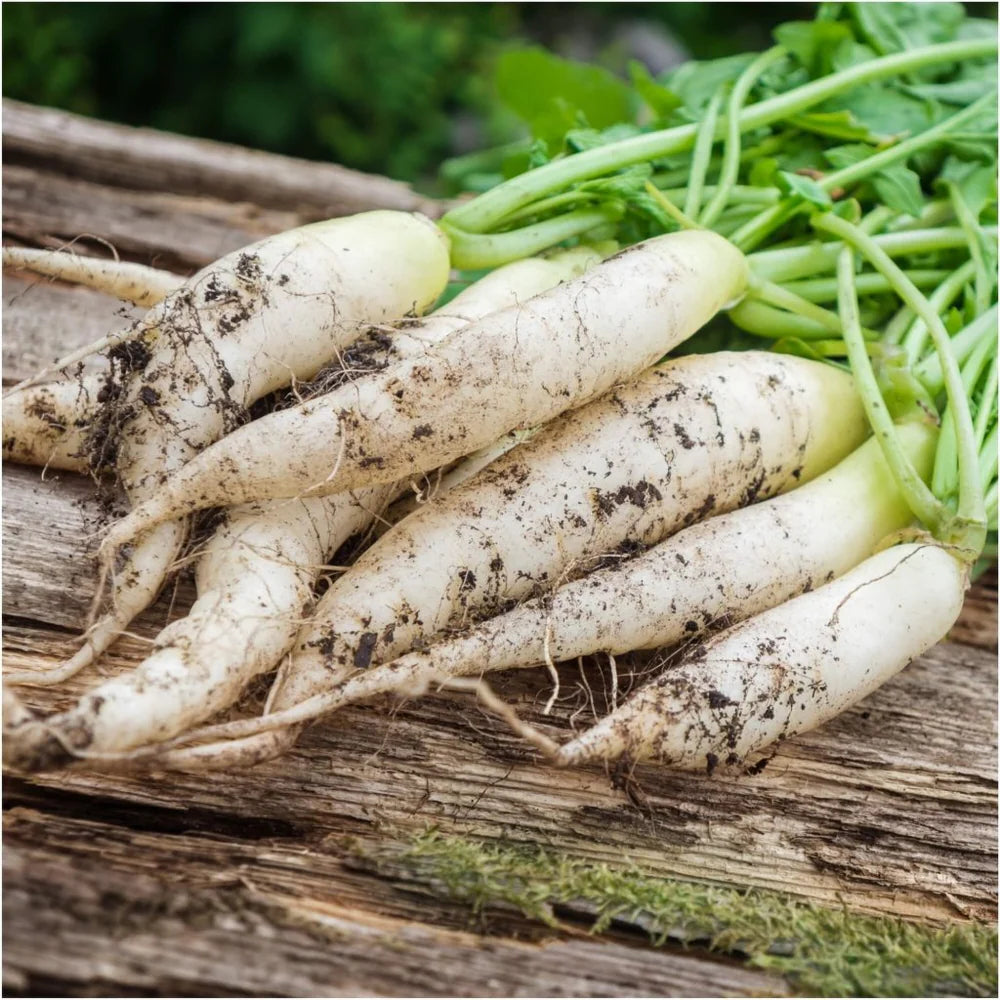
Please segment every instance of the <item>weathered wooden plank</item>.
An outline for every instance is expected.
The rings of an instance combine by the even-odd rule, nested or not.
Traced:
[[[38,280],[5,273],[3,277],[3,377],[6,384],[17,382],[32,375],[72,350],[93,342],[114,330],[127,328],[144,310],[125,305],[96,291],[42,279]],[[103,361],[96,357],[85,366],[93,370],[104,367]]]
[[[315,845],[308,853],[309,868],[302,864],[302,848],[290,841],[241,842],[181,833],[152,834],[78,817],[44,816],[31,810],[16,809],[7,814],[4,868],[6,906],[18,919],[4,921],[4,949],[6,966],[17,971],[24,990],[46,985],[78,991],[107,984],[164,995],[287,995],[292,996],[441,995],[443,982],[449,995],[566,996],[784,994],[781,978],[674,949],[640,950],[627,942],[539,932],[512,916],[513,927],[532,930],[533,942],[495,935],[487,938],[438,923],[446,904],[436,901],[431,925],[426,911],[381,880],[348,872],[336,848]],[[385,905],[375,914],[364,892],[377,892]],[[59,941],[58,950],[38,949],[40,940]],[[462,911],[451,907],[449,922],[461,925]]]
[[[340,216],[377,208],[419,211],[436,218],[444,209],[443,203],[419,195],[404,183],[331,164],[317,163],[208,140],[189,138],[145,128],[137,128],[98,121],[51,108],[36,107],[7,99],[3,101],[3,153],[6,166],[21,164],[121,188],[251,202],[258,206],[299,213],[314,219]]]
[[[71,242],[82,251],[94,247],[106,257],[108,251],[85,236],[96,237],[111,244],[123,258],[183,273],[191,272],[233,250],[269,235],[302,224],[304,217],[296,213],[262,209],[247,204],[226,202],[210,198],[127,190],[14,165],[6,165],[3,172],[4,232],[30,243],[56,248]]]
[[[95,497],[95,483],[81,476],[65,473],[42,476],[39,470],[8,464],[4,467],[3,566],[4,613],[70,629],[81,629],[84,625],[96,588],[96,561],[94,557],[101,527],[108,522]]]

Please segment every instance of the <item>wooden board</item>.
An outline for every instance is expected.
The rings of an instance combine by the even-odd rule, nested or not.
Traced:
[[[677,930],[663,947],[653,947],[640,918],[622,918],[598,937],[587,933],[592,914],[578,900],[558,899],[558,920],[550,923],[502,901],[477,913],[437,876],[407,861],[409,847],[430,828],[465,842],[544,852],[580,863],[633,866],[650,879],[742,890],[771,890],[783,898],[918,923],[957,925],[996,919],[996,575],[977,583],[953,635],[862,704],[813,734],[787,741],[760,774],[679,775],[648,765],[636,770],[630,798],[601,767],[555,772],[464,695],[439,695],[406,705],[353,707],[311,729],[291,754],[256,769],[224,775],[58,774],[5,780],[4,982],[7,995],[553,995],[777,995],[793,990],[793,982],[697,943],[682,949]],[[249,161],[266,177],[279,160],[245,150],[227,187],[225,157],[203,164],[204,143],[131,131],[5,103],[5,208],[13,222],[6,235],[34,245],[55,245],[85,232],[113,242],[123,255],[191,271],[224,250],[316,212],[299,192],[282,200],[255,188]],[[71,652],[94,591],[93,554],[101,514],[87,479],[11,466],[4,469],[5,670],[44,668]],[[122,319],[117,306],[90,292],[5,275],[3,300],[6,384]],[[64,706],[101,675],[137,664],[157,630],[191,604],[192,588],[184,579],[147,612],[103,664],[57,689],[31,691],[30,702],[41,707]],[[548,676],[527,672],[499,677],[495,688],[532,721],[566,727],[568,711],[542,720]],[[132,176],[93,152],[117,137],[142,169]],[[396,204],[377,178],[362,205]],[[579,683],[576,665],[561,668],[564,691]]]

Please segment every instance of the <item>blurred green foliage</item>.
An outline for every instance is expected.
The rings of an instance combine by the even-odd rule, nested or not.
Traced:
[[[497,109],[491,69],[497,53],[512,44],[536,42],[573,56],[592,59],[623,75],[630,54],[613,29],[628,21],[666,26],[689,52],[702,59],[764,46],[772,26],[790,17],[809,16],[814,4],[672,3],[668,4],[392,3],[90,3],[60,4],[27,2],[3,6],[3,89],[6,96],[113,120],[224,140],[316,159],[327,159],[413,181],[432,178],[441,159],[456,152],[456,117],[475,122],[473,137],[492,144],[512,138],[512,119]]]

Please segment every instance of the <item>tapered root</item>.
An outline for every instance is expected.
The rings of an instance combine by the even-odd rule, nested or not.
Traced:
[[[181,285],[185,279],[171,272],[119,260],[105,260],[79,255],[67,250],[58,251],[16,247],[3,247],[2,252],[3,267],[21,270],[91,288],[132,304],[148,308],[156,304]]]
[[[152,753],[149,757],[137,756],[136,761],[151,769],[192,773],[253,767],[279,757],[292,748],[301,731],[301,726],[289,729],[276,730],[237,740],[215,742],[160,751]]]
[[[5,683],[15,685],[52,686],[67,681],[89,666],[111,646],[126,626],[115,615],[107,615],[98,620],[84,638],[84,642],[80,649],[61,665],[44,671],[27,671],[13,672],[5,676]]]
[[[63,356],[54,362],[8,389],[4,394],[4,398],[38,384],[67,369],[72,366],[106,350],[111,350],[124,343],[155,336],[155,328],[141,324],[112,332]]]

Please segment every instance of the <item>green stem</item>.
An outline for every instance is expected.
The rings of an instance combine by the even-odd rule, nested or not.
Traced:
[[[561,193],[534,203],[519,211],[511,214],[507,221],[512,225],[527,219],[532,219],[558,209],[570,207],[578,207],[581,203],[592,202],[600,199],[600,195],[594,192],[578,190]]]
[[[732,202],[731,209],[739,207],[749,211],[754,211],[759,206],[766,206],[774,204],[780,200],[781,194],[777,188],[771,187],[755,187],[747,185],[735,185],[732,190],[731,198]],[[668,187],[657,184],[656,186],[675,202],[686,198],[690,187],[679,186]],[[706,185],[702,188],[701,197],[713,195],[718,189],[716,185]],[[690,212],[685,210],[685,214],[694,217]]]
[[[739,172],[741,149],[741,126],[740,116],[751,90],[766,70],[787,56],[785,50],[779,45],[758,56],[740,76],[731,94],[726,117],[726,139],[717,190],[698,220],[702,226],[709,227],[715,221],[727,203]]]
[[[996,304],[985,313],[975,319],[953,337],[951,341],[952,352],[960,365],[977,349],[979,342],[985,337],[995,339],[1000,310]],[[944,385],[940,358],[936,352],[928,355],[915,365],[913,369],[915,375],[931,393],[935,395],[943,391]]]
[[[975,268],[974,261],[968,261],[956,270],[932,292],[928,299],[936,314],[940,316],[961,293],[967,283],[973,275]],[[902,341],[903,348],[912,362],[924,355],[928,333],[927,325],[920,317],[916,317]]]
[[[765,281],[753,281],[748,295],[761,301],[781,308],[800,316],[811,320],[827,331],[840,334],[842,330],[841,320],[837,313],[823,308],[797,295],[786,287]],[[878,335],[872,331],[863,331],[867,339],[877,339]]]
[[[831,271],[835,268],[840,248],[838,242],[816,242],[801,246],[761,251],[748,256],[754,273],[760,278],[780,283],[800,277],[813,276]],[[876,246],[890,256],[900,256],[929,253],[941,250],[967,247],[967,236],[960,227],[940,227],[940,228],[891,232],[872,237]],[[996,227],[983,231],[996,233]]]
[[[783,147],[787,140],[784,136],[776,135],[769,135],[762,138],[756,145],[744,149],[741,154],[741,162],[748,163],[780,151]],[[659,187],[663,188],[681,185],[687,186],[690,175],[690,164],[669,170],[663,170],[654,174],[653,181]],[[711,173],[714,166],[721,163],[721,158],[713,156],[708,163],[707,172]],[[699,136],[704,123],[697,126]],[[712,135],[713,143],[717,135],[717,128]]]
[[[987,370],[987,379],[979,403],[979,408],[976,415],[974,427],[977,442],[981,445],[986,436],[987,431],[992,421],[994,425],[997,418],[996,411],[998,388],[998,371],[996,361],[996,341],[993,340],[993,362]]]
[[[647,192],[668,216],[682,229],[697,229],[701,228],[694,220],[688,217],[667,197],[665,193],[656,188],[651,182],[647,182],[645,186]]]
[[[873,239],[855,226],[829,213],[813,219],[813,226],[832,234],[857,250],[878,270],[894,283],[897,293],[927,325],[940,359],[949,406],[952,410],[957,432],[959,459],[959,484],[958,521],[952,526],[958,535],[954,540],[979,553],[984,540],[985,516],[983,504],[983,486],[978,475],[978,463],[970,408],[961,373],[951,348],[950,339],[941,319],[927,299]],[[853,262],[847,258],[852,270],[851,283],[853,291]],[[838,275],[843,271],[843,263],[838,261]]]
[[[937,496],[947,496],[957,489],[957,467],[958,457],[956,445],[956,431],[953,415],[953,408],[949,406],[944,413],[931,485]],[[982,340],[961,366],[962,377],[967,397],[971,397],[986,365],[988,364],[995,350],[995,341],[991,338]],[[973,424],[973,438],[977,450],[981,441]]]
[[[562,241],[582,234],[600,225],[618,221],[624,210],[605,204],[598,208],[580,209],[509,232],[494,234],[478,234],[455,230],[449,230],[453,265],[462,269],[473,269],[495,267],[507,262],[536,254]]]
[[[918,218],[900,215],[889,228],[894,231],[899,231],[928,228],[941,226],[954,220],[953,208],[948,200],[935,200],[925,205]]]
[[[720,90],[712,98],[707,108],[696,139],[684,205],[684,214],[690,218],[696,218],[700,209],[704,185],[710,163],[719,113],[723,96]]]
[[[794,293],[800,297],[816,303],[837,301],[838,287],[835,277],[800,280],[783,284],[785,290]],[[860,296],[874,295],[892,291],[892,285],[878,272],[866,272],[855,276],[856,288]],[[919,288],[935,287],[951,273],[945,270],[925,269],[916,269],[907,271],[910,278]]]
[[[729,318],[739,328],[754,335],[774,339],[789,338],[807,341],[820,340],[828,340],[831,330],[827,324],[820,324],[813,320],[766,304],[748,296],[727,312]],[[840,323],[834,332],[840,333]]]
[[[975,267],[975,298],[977,315],[988,308],[991,302],[995,278],[988,268],[978,221],[973,214],[958,185],[949,182],[951,201],[959,225],[967,233],[969,241],[969,252]]]
[[[1000,463],[1000,455],[998,455],[998,427],[994,425],[985,439],[980,450],[980,476],[983,481],[989,483],[996,479],[998,471],[998,463]]]
[[[773,232],[795,215],[812,207],[798,200],[785,199],[756,216],[738,230],[731,238],[731,242],[745,253],[749,253]]]
[[[445,230],[461,229],[471,232],[484,232],[500,224],[505,216],[539,198],[576,183],[632,165],[690,149],[697,138],[697,125],[688,124],[637,136],[560,159],[513,178],[471,201],[448,212],[440,222]],[[998,48],[995,38],[961,40],[916,48],[861,63],[745,108],[738,118],[743,132],[756,129],[814,106],[841,92],[871,81],[908,72],[939,63],[957,63],[994,54]]]
[[[862,334],[859,307],[854,281],[854,251],[846,246],[838,255],[837,274],[840,285],[839,308],[850,365],[868,419],[888,465],[899,486],[901,494],[910,510],[931,531],[937,530],[943,521],[944,507],[922,480],[899,439],[894,422],[885,404]]]
[[[986,493],[985,500],[985,505],[987,516],[987,522],[990,530],[997,531],[998,503],[998,484],[994,480],[990,485]]]

